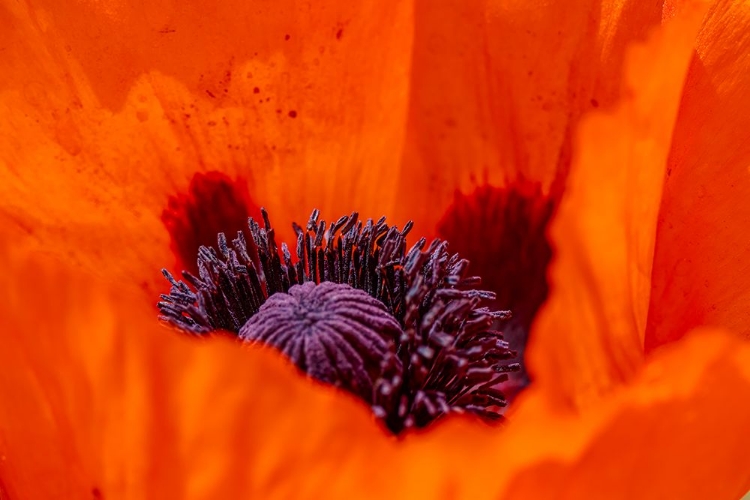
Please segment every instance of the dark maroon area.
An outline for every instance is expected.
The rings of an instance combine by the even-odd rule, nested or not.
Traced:
[[[246,229],[248,216],[260,220],[260,211],[258,206],[253,203],[249,196],[246,182],[242,179],[232,179],[221,172],[195,173],[186,192],[173,195],[168,199],[167,207],[162,213],[161,219],[171,236],[171,248],[177,259],[177,268],[197,274],[197,260],[198,250],[201,245],[216,246],[218,232],[225,232],[231,239],[237,231]]]
[[[554,200],[542,192],[538,184],[523,180],[502,188],[484,185],[467,195],[457,192],[454,201],[438,224],[438,235],[450,242],[450,250],[459,254],[470,261],[469,273],[482,277],[482,288],[495,292],[498,296],[492,308],[511,309],[514,318],[502,326],[506,339],[522,355],[530,327],[536,313],[547,296],[546,270],[552,255],[551,248],[546,237],[546,228],[554,208]],[[529,382],[524,372],[516,376],[515,384],[521,388]],[[506,393],[514,393],[513,388],[507,388]]]
[[[163,269],[171,288],[158,304],[161,320],[190,335],[211,335],[218,330],[233,332],[246,341],[273,344],[311,377],[346,388],[366,401],[394,434],[416,427],[422,427],[451,412],[472,413],[488,421],[500,421],[507,402],[502,385],[520,368],[515,353],[492,324],[509,318],[508,311],[491,311],[477,303],[477,299],[494,299],[493,293],[475,289],[476,281],[466,275],[468,262],[448,253],[446,242],[436,239],[428,246],[425,237],[409,247],[405,239],[413,226],[409,222],[401,230],[386,223],[386,217],[361,223],[356,212],[326,225],[315,209],[304,227],[294,224],[298,242],[290,249],[283,242],[279,250],[268,214],[262,210],[263,226],[253,220],[249,225],[250,239],[240,234],[230,242],[222,235],[216,249],[202,248],[198,256],[199,277],[186,274],[182,282]]]

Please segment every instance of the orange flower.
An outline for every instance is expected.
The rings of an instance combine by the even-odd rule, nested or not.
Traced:
[[[750,99],[746,96],[750,9],[741,2],[632,1],[531,6],[526,2],[386,2],[309,5],[226,2],[220,6],[153,4],[137,7],[99,1],[71,6],[7,2],[0,9],[0,228],[2,346],[0,356],[0,498],[737,498],[750,487],[750,347],[746,342],[750,293],[745,265],[748,178]],[[154,321],[153,294],[163,287],[156,269],[174,259],[161,218],[170,198],[186,192],[195,172],[217,171],[247,181],[249,200],[261,200],[278,220],[298,218],[316,205],[326,214],[386,212],[397,224],[413,217],[424,233],[445,231],[448,207],[471,209],[467,196],[523,186],[523,193],[560,202],[549,231],[556,256],[549,270],[550,295],[533,324],[527,359],[534,382],[513,404],[508,425],[495,429],[469,418],[451,418],[399,440],[385,434],[358,400],[303,377],[275,353],[218,339],[202,343],[166,332]]]

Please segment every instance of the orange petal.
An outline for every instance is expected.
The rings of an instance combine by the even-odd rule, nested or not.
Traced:
[[[254,2],[231,1],[214,8],[163,1],[129,5],[116,2],[84,2],[70,10],[53,1],[4,3],[0,10],[0,208],[9,214],[54,254],[114,279],[151,285],[161,279],[154,270],[171,262],[168,235],[159,219],[171,196],[186,192],[194,172],[217,171],[246,180],[253,203],[266,206],[285,229],[292,219],[305,219],[314,205],[331,219],[357,208],[369,215],[381,215],[392,199],[405,131],[408,74],[412,36],[412,12],[408,2],[358,6],[345,1],[301,8],[290,1],[263,7]]]
[[[552,224],[551,235],[557,254],[550,273],[551,297],[542,309],[532,332],[528,361],[532,374],[543,388],[567,404],[580,404],[629,377],[641,360],[643,336],[647,311],[656,220],[672,129],[682,86],[695,38],[705,7],[694,5],[686,8],[645,44],[633,49],[627,63],[626,80],[627,96],[613,112],[593,114],[583,122],[579,131],[569,183],[558,213]]]
[[[153,306],[136,297],[110,292],[108,288],[36,258],[30,260],[16,249],[3,252],[3,260],[12,264],[0,289],[0,308],[3,318],[0,382],[0,483],[7,498],[244,498],[313,497],[312,492],[332,488],[331,498],[352,498],[351,492],[363,484],[372,484],[382,497],[392,497],[394,485],[387,480],[398,477],[397,465],[387,458],[394,444],[374,423],[369,410],[344,393],[312,384],[271,350],[241,348],[228,340],[196,341],[159,326],[155,320]],[[393,465],[375,468],[368,466],[374,461]]]
[[[653,287],[646,340],[646,349],[680,338],[688,329],[698,325],[718,325],[730,328],[750,339],[750,265],[747,258],[750,248],[747,230],[750,217],[750,143],[747,135],[750,125],[750,6],[743,2],[719,1],[711,8],[698,39],[679,113],[668,163],[668,172],[658,226],[653,276]]]
[[[736,499],[750,489],[750,434],[746,430],[750,415],[750,347],[718,331],[705,331],[686,338],[684,342],[656,355],[632,385],[579,418],[572,417],[573,425],[565,417],[556,422],[556,437],[537,432],[536,441],[540,447],[549,439],[560,455],[543,460],[539,453],[535,463],[516,476],[505,494],[506,498],[561,498],[655,499],[668,498],[693,499],[717,498]]]
[[[563,498],[621,497],[735,498],[748,487],[750,436],[745,430],[750,414],[750,346],[717,331],[695,336],[656,355],[633,384],[580,414],[549,406],[544,392],[533,388],[523,398],[508,427],[495,429],[464,419],[453,419],[399,442],[390,439],[374,424],[368,410],[345,394],[304,380],[294,368],[269,350],[244,349],[224,340],[194,341],[155,326],[146,304],[38,259],[30,260],[16,249],[1,251],[4,261],[13,263],[0,290],[0,311],[7,327],[2,333],[0,386],[0,489],[7,498],[340,498],[546,498],[552,492]]]
[[[621,77],[624,52],[630,42],[643,39],[650,28],[660,24],[662,9],[658,3],[629,0],[567,2],[546,2],[542,9],[523,0],[454,0],[437,3],[423,0],[416,2],[415,29],[405,163],[399,199],[406,200],[412,216],[432,227],[441,215],[440,210],[449,205],[457,188],[467,194],[484,183],[502,187],[520,177],[540,182],[545,193],[559,188],[569,167],[572,133],[583,113],[598,107],[610,108],[622,94]]]

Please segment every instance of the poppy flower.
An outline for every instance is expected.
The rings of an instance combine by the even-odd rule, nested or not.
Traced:
[[[478,2],[295,5],[228,2],[221,6],[85,3],[72,9],[47,2],[0,6],[0,228],[2,342],[0,392],[0,498],[548,498],[737,498],[750,488],[750,394],[747,253],[748,116],[746,71],[750,12],[741,2],[582,2],[578,5]],[[221,206],[230,198],[236,201],[216,210],[229,221],[238,205],[252,214],[262,202],[277,220],[295,220],[317,205],[324,214],[386,214],[400,226],[413,218],[416,232],[447,237],[524,317],[518,328],[532,328],[525,358],[533,383],[516,398],[504,427],[489,426],[470,416],[454,416],[396,438],[374,420],[369,408],[347,393],[309,379],[275,351],[218,338],[203,341],[166,331],[155,319],[153,295],[163,289],[159,267],[183,265],[213,219],[192,207]],[[200,203],[206,185],[228,190],[207,206]],[[548,269],[549,295],[543,278],[549,257],[545,229],[555,256]],[[528,224],[495,224],[512,213]],[[509,263],[487,247],[518,254]]]

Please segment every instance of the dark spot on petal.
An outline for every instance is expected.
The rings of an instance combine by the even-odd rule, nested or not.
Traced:
[[[592,98],[590,101],[591,105],[596,108],[600,107],[599,106],[599,104],[598,100]]]
[[[96,487],[95,487],[91,489],[92,498],[95,500],[99,500],[103,499],[103,497],[100,489]]]
[[[469,273],[482,276],[482,287],[497,293],[495,307],[513,310],[513,316],[509,324],[503,326],[506,339],[521,352],[526,342],[529,329],[536,313],[547,296],[546,270],[553,253],[546,237],[546,229],[555,205],[553,199],[542,193],[540,185],[526,181],[519,181],[513,185],[501,189],[486,185],[478,188],[471,194],[456,193],[454,201],[438,224],[438,235],[450,242],[451,251],[457,252],[470,261]],[[524,386],[528,381],[525,374],[514,382]]]
[[[297,112],[295,110],[291,110],[290,112],[289,110],[288,116],[291,118],[296,118],[297,116]]]
[[[286,40],[284,41],[288,41],[290,39],[290,35],[288,34],[286,34],[284,39]]]
[[[214,245],[219,232],[233,233],[246,227],[248,216],[260,217],[260,210],[250,199],[245,181],[241,179],[232,179],[220,172],[195,173],[186,193],[181,193],[170,197],[166,208],[162,213],[161,218],[171,237],[171,248],[177,259],[177,267],[197,273],[196,257],[200,246]]]
[[[336,37],[338,41],[339,40],[342,38],[343,33],[343,29],[338,29],[336,33]]]
[[[254,93],[256,94],[260,92],[260,91],[259,87],[254,87],[253,92]]]

